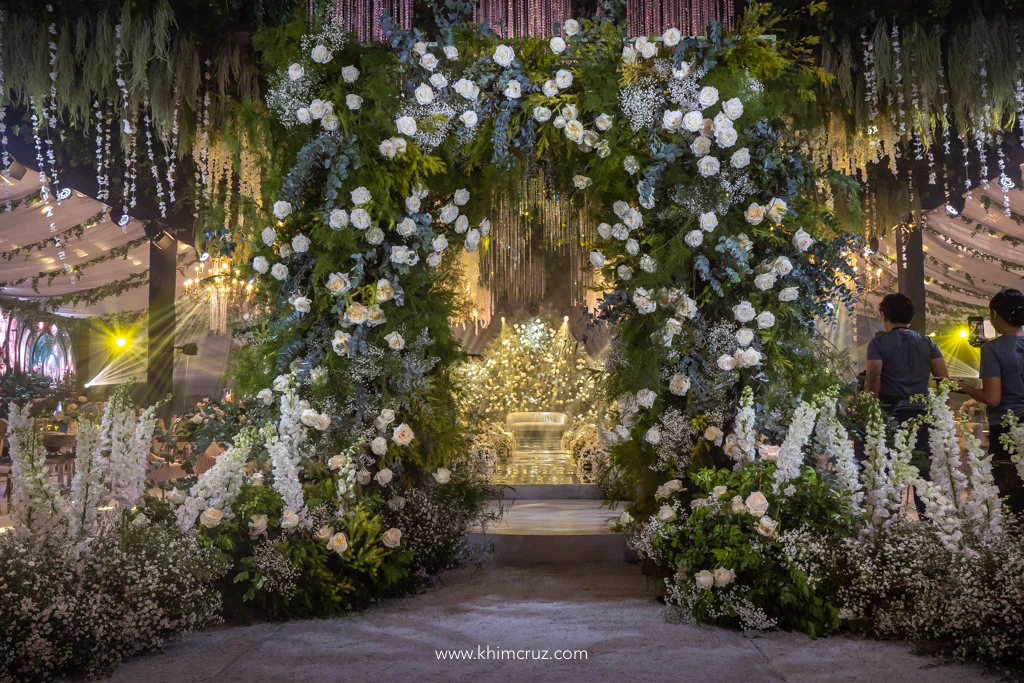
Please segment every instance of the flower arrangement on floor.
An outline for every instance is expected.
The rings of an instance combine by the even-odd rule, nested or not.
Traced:
[[[499,464],[508,461],[515,448],[515,439],[513,434],[505,429],[504,423],[498,422],[486,422],[480,426],[474,434],[470,448],[470,467],[475,471],[487,476],[491,476]]]
[[[610,489],[613,488],[609,482],[612,468],[606,441],[602,436],[600,429],[596,424],[582,420],[576,420],[563,435],[561,445],[563,450],[569,454],[575,464],[579,476],[586,483],[600,484]]]

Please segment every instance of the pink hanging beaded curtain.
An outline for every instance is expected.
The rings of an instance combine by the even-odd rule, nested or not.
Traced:
[[[713,20],[720,22],[725,29],[733,29],[735,20],[734,0],[627,0],[626,9],[628,35],[632,37],[658,35],[670,28],[677,28],[685,35],[695,36],[706,35],[708,23]]]
[[[390,16],[397,27],[403,30],[411,30],[413,15],[413,0],[334,0],[333,7],[327,10],[326,16],[346,31],[353,33],[360,42],[383,39],[383,31],[380,19],[386,15]],[[316,0],[309,0],[308,5],[312,14]]]
[[[560,25],[572,16],[570,0],[479,0],[474,7],[473,20],[477,23],[485,23],[500,36],[504,38],[517,38],[531,36],[551,36],[555,25]]]

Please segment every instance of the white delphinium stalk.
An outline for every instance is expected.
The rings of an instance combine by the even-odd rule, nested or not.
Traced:
[[[736,463],[734,469],[739,470],[745,463],[753,462],[756,451],[756,416],[753,401],[753,393],[750,387],[746,386],[743,391],[736,415],[732,437],[732,456]]]
[[[816,429],[816,441],[819,451],[819,470],[824,471],[833,470],[837,485],[851,495],[851,504],[854,510],[860,510],[864,496],[858,470],[853,443],[846,429],[838,419],[836,415],[837,396],[833,393],[823,399]]]
[[[124,504],[120,494],[127,492],[132,487],[133,471],[130,453],[135,424],[134,417],[134,410],[131,404],[128,385],[122,385],[115,392],[105,406],[101,426],[101,442],[99,456],[99,464],[104,473],[104,482],[107,494],[118,504]]]
[[[34,420],[30,415],[31,403],[20,408],[12,402],[9,407],[9,428],[8,435],[12,465],[11,476],[14,486],[11,504],[11,521],[17,534],[42,540],[48,533],[57,528],[63,521],[66,508],[65,502],[54,486],[49,469],[46,464],[46,454],[41,433],[35,429]]]
[[[981,448],[980,441],[962,424],[961,429],[971,472],[970,479],[970,487],[965,512],[974,525],[974,532],[981,541],[988,543],[992,537],[1002,532],[1002,511],[999,491],[992,474],[992,457]]]
[[[968,486],[967,477],[960,468],[960,448],[954,415],[947,402],[951,386],[948,382],[942,382],[937,392],[930,389],[927,399],[930,419],[932,427],[929,436],[929,447],[931,454],[931,480],[950,501],[957,510],[961,509]]]
[[[144,494],[148,463],[148,456],[152,449],[152,442],[155,425],[155,406],[148,407],[139,418],[138,423],[134,421],[134,407],[129,403],[126,409],[128,414],[129,424],[134,424],[134,433],[123,451],[124,461],[116,464],[119,472],[118,485],[113,493],[119,504],[125,508],[131,508],[140,502]]]
[[[298,515],[304,526],[309,523],[299,475],[301,470],[301,447],[306,434],[301,419],[303,409],[293,382],[289,381],[282,391],[280,403],[280,417],[276,434],[271,434],[266,444],[271,459],[274,478],[273,487],[282,497],[285,510],[293,512]]]
[[[816,406],[803,399],[795,412],[786,437],[780,448],[778,458],[773,489],[778,495],[786,482],[800,475],[800,471],[804,461],[803,450],[813,431],[818,410]]]
[[[1008,412],[1004,418],[1003,424],[1006,428],[1006,432],[1001,437],[1001,443],[1009,455],[1017,470],[1018,475],[1024,480],[1024,427],[1013,412]]]
[[[71,496],[68,516],[70,537],[75,540],[91,536],[95,528],[96,509],[102,502],[103,471],[100,466],[101,460],[100,454],[101,436],[99,426],[89,419],[81,419],[76,440],[76,469],[71,488]]]
[[[206,510],[212,508],[222,511],[226,519],[232,517],[231,508],[243,486],[248,457],[255,443],[266,436],[254,427],[247,427],[237,434],[227,449],[217,457],[214,465],[200,476],[190,491],[187,500],[175,510],[178,527],[184,531],[192,528],[200,515]],[[273,425],[268,425],[263,430],[273,433]]]
[[[865,492],[864,501],[865,508],[869,515],[869,527],[874,529],[886,526],[894,519],[894,512],[899,508],[900,496],[893,486],[890,456],[885,440],[885,427],[877,401],[872,401],[869,405],[869,413],[865,438],[865,463],[862,473]]]

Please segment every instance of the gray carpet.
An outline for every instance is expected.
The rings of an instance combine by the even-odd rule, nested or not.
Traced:
[[[460,681],[501,680],[532,681],[757,681],[982,681],[981,668],[916,656],[906,644],[839,638],[812,640],[799,634],[771,633],[752,638],[727,630],[667,623],[637,567],[625,565],[551,565],[461,570],[448,575],[439,589],[343,618],[211,629],[173,644],[163,653],[137,658],[123,665],[112,680],[125,682],[202,681]],[[511,650],[587,650],[585,661],[439,661],[434,651],[446,648],[477,651],[478,647]]]

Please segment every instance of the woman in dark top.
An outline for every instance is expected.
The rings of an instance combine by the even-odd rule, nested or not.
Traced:
[[[990,319],[999,336],[981,347],[980,376],[983,385],[980,389],[960,382],[961,390],[986,405],[990,431],[989,450],[993,458],[993,475],[1002,496],[1008,496],[1011,508],[1017,512],[1024,512],[1024,487],[1015,467],[1001,442],[1001,436],[1007,432],[1002,422],[1009,412],[1024,420],[1024,311],[1024,292],[1006,289],[999,292],[990,300]]]

